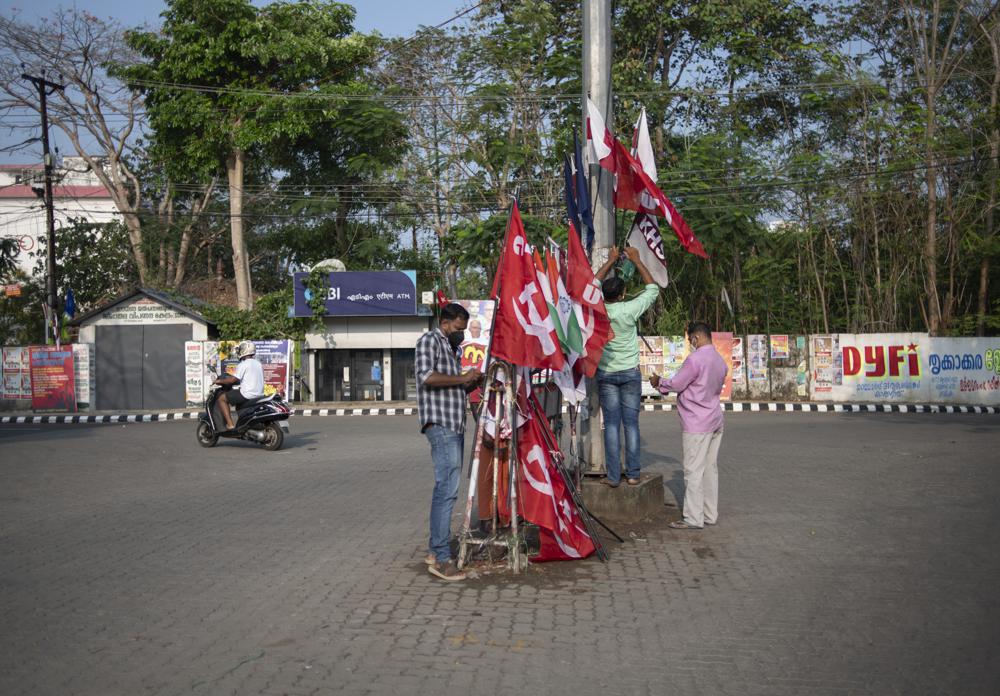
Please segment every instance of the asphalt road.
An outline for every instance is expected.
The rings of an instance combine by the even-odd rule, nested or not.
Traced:
[[[1000,417],[988,415],[728,413],[721,460],[720,524],[703,532],[673,531],[657,526],[610,547],[612,559],[534,566],[523,576],[488,575],[456,585],[439,582],[422,568],[432,481],[427,446],[412,417],[294,418],[284,450],[272,454],[250,444],[227,442],[210,451],[196,446],[193,422],[104,425],[0,426],[0,694],[421,694],[469,692],[475,694],[1000,694]],[[664,474],[669,504],[680,491],[680,440],[676,413],[650,413],[641,415],[645,467]]]

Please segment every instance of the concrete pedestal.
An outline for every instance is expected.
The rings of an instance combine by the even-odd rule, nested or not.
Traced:
[[[638,522],[649,516],[662,513],[664,505],[663,477],[659,474],[650,474],[642,473],[639,485],[631,486],[624,481],[616,488],[611,488],[601,484],[599,478],[584,478],[582,486],[582,495],[586,506],[595,515],[603,520],[630,523]]]

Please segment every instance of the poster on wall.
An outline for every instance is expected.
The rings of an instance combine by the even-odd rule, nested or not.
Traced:
[[[689,345],[685,336],[667,336],[663,338],[663,371],[662,376],[669,378],[674,376],[679,370],[687,356],[689,349]]]
[[[639,367],[642,377],[642,395],[658,395],[659,391],[653,388],[647,379],[654,374],[662,375],[664,371],[664,352],[663,347],[665,338],[658,336],[643,336],[638,338],[639,356]]]
[[[204,394],[206,373],[204,355],[203,342],[197,341],[185,341],[185,402],[188,407],[201,406],[204,399]]]
[[[789,335],[770,335],[770,357],[772,360],[785,359],[789,358],[790,354],[789,345]]]
[[[748,379],[751,383],[760,382],[766,382],[768,378],[767,372],[768,368],[768,350],[767,337],[763,335],[749,335],[747,338],[748,342],[747,363],[747,371]]]
[[[93,380],[93,373],[91,364],[93,359],[92,345],[78,343],[71,346],[74,357],[74,377],[77,406],[89,406],[93,401],[93,396],[91,388]]]
[[[8,347],[2,349],[2,375],[3,379],[2,392],[2,398],[10,400],[23,400],[31,398],[30,379],[29,350],[24,347]]]
[[[493,300],[456,300],[456,303],[466,308],[470,315],[465,334],[465,340],[461,345],[460,363],[463,370],[474,369],[482,370],[490,341],[490,331],[492,324],[495,304]]]
[[[930,402],[978,405],[1000,405],[1000,339],[984,337],[966,338],[935,338],[928,339],[927,368],[925,378],[928,384]]]
[[[263,368],[265,385],[265,395],[278,394],[280,398],[286,399],[289,392],[289,384],[291,373],[292,342],[288,340],[275,340],[259,341],[255,340],[254,343],[257,349],[256,359],[261,362]]]
[[[742,337],[733,337],[732,342],[732,378],[734,382],[741,384],[745,382],[743,341]]]
[[[811,337],[812,371],[812,391],[814,396],[819,397],[825,394],[829,394],[834,386],[842,384],[843,376],[842,359],[839,347],[839,337],[835,335],[821,335]]]
[[[733,358],[732,354],[733,336],[732,332],[712,332],[712,342],[717,351],[723,358],[727,365],[727,372],[723,389],[720,395],[720,399],[724,401],[731,400],[732,396],[733,378]]]
[[[30,351],[30,367],[32,391],[32,409],[36,411],[58,411],[73,412],[77,410],[76,402],[73,352],[71,346],[31,346]]]

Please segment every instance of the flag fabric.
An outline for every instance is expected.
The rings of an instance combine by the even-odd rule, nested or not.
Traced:
[[[552,372],[552,378],[568,404],[576,406],[587,397],[583,377],[574,367],[584,350],[584,344],[581,327],[583,323],[582,309],[570,297],[563,280],[563,270],[565,261],[561,266],[559,260],[564,254],[559,246],[550,237],[545,259],[548,277],[555,303],[556,311],[555,315],[557,326],[563,328],[560,335],[566,360],[562,370]]]
[[[497,305],[491,350],[493,357],[526,367],[561,369],[565,361],[543,288],[539,285],[539,276],[516,203],[512,207],[505,243],[493,290],[493,299],[497,300]]]
[[[638,250],[640,259],[649,271],[654,281],[661,287],[668,287],[669,277],[657,216],[657,202],[648,191],[642,191],[639,202],[642,209],[635,217],[626,242]],[[657,178],[655,159],[649,134],[645,109],[643,108],[635,127],[633,139],[633,154],[651,180],[655,182]]]
[[[531,395],[533,415],[518,431],[517,453],[521,484],[518,489],[518,508],[524,519],[538,526],[541,543],[540,553],[531,560],[535,562],[562,560],[584,559],[595,551],[594,543],[588,534],[571,494],[553,459],[548,443],[556,443],[546,420],[539,415],[543,412],[535,397]]]
[[[68,317],[73,318],[76,310],[75,297],[72,288],[68,288],[66,293],[64,307],[64,312]]]
[[[442,290],[438,289],[436,292],[436,300],[439,307],[444,307],[445,305],[451,303],[447,296]]]
[[[581,223],[577,228],[583,236],[588,255],[591,253],[595,236],[595,232],[590,192],[586,167],[575,127],[574,134],[575,189],[577,209]]]
[[[689,252],[707,259],[706,253],[686,222],[666,196],[643,169],[641,164],[631,155],[619,141],[613,140],[614,162],[616,176],[615,204],[617,208],[644,212],[643,194],[649,194],[656,203],[655,209],[657,214],[665,217],[683,247]]]
[[[597,369],[605,345],[614,335],[607,313],[600,284],[593,273],[575,229],[571,226],[568,233],[567,281],[566,285],[569,296],[579,307],[582,320],[580,324],[582,342],[584,350],[576,364],[577,370],[588,377],[592,377]]]
[[[564,158],[564,182],[565,190],[564,194],[567,208],[567,218],[569,223],[578,227],[580,226],[579,211],[577,204],[577,199],[574,168],[568,154]]]
[[[606,126],[604,118],[600,110],[588,96],[587,101],[588,116],[587,121],[587,137],[590,147],[591,163],[598,163],[604,168],[614,172],[615,162],[613,145],[615,141],[610,130]]]

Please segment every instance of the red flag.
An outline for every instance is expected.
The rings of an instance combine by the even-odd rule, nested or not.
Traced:
[[[521,483],[518,489],[518,507],[523,518],[539,527],[541,543],[540,553],[531,560],[538,562],[557,560],[572,560],[585,558],[595,551],[595,546],[586,529],[570,493],[552,458],[546,442],[556,442],[553,435],[547,440],[544,433],[549,424],[536,415],[518,430],[518,455]],[[536,404],[535,414],[541,413],[541,407]]]
[[[584,351],[574,367],[589,377],[593,376],[600,361],[605,344],[614,336],[605,306],[600,284],[594,276],[575,228],[571,224],[568,232],[567,291],[571,299],[580,306],[583,320],[581,327]]]
[[[447,296],[442,290],[438,289],[436,294],[436,298],[438,306],[442,307],[450,303],[450,301]]]
[[[505,246],[498,269],[493,298],[498,300],[491,349],[493,357],[526,367],[561,369],[564,359],[555,328],[545,297],[539,285],[531,248],[526,237],[516,202],[513,207]]]
[[[616,208],[632,210],[641,212],[649,210],[647,206],[643,205],[642,194],[645,193],[652,197],[656,206],[655,213],[664,217],[671,226],[682,246],[689,252],[704,258],[708,257],[702,245],[696,238],[686,222],[663,192],[657,186],[643,169],[642,165],[633,157],[617,139],[613,140],[616,181],[614,200]]]

